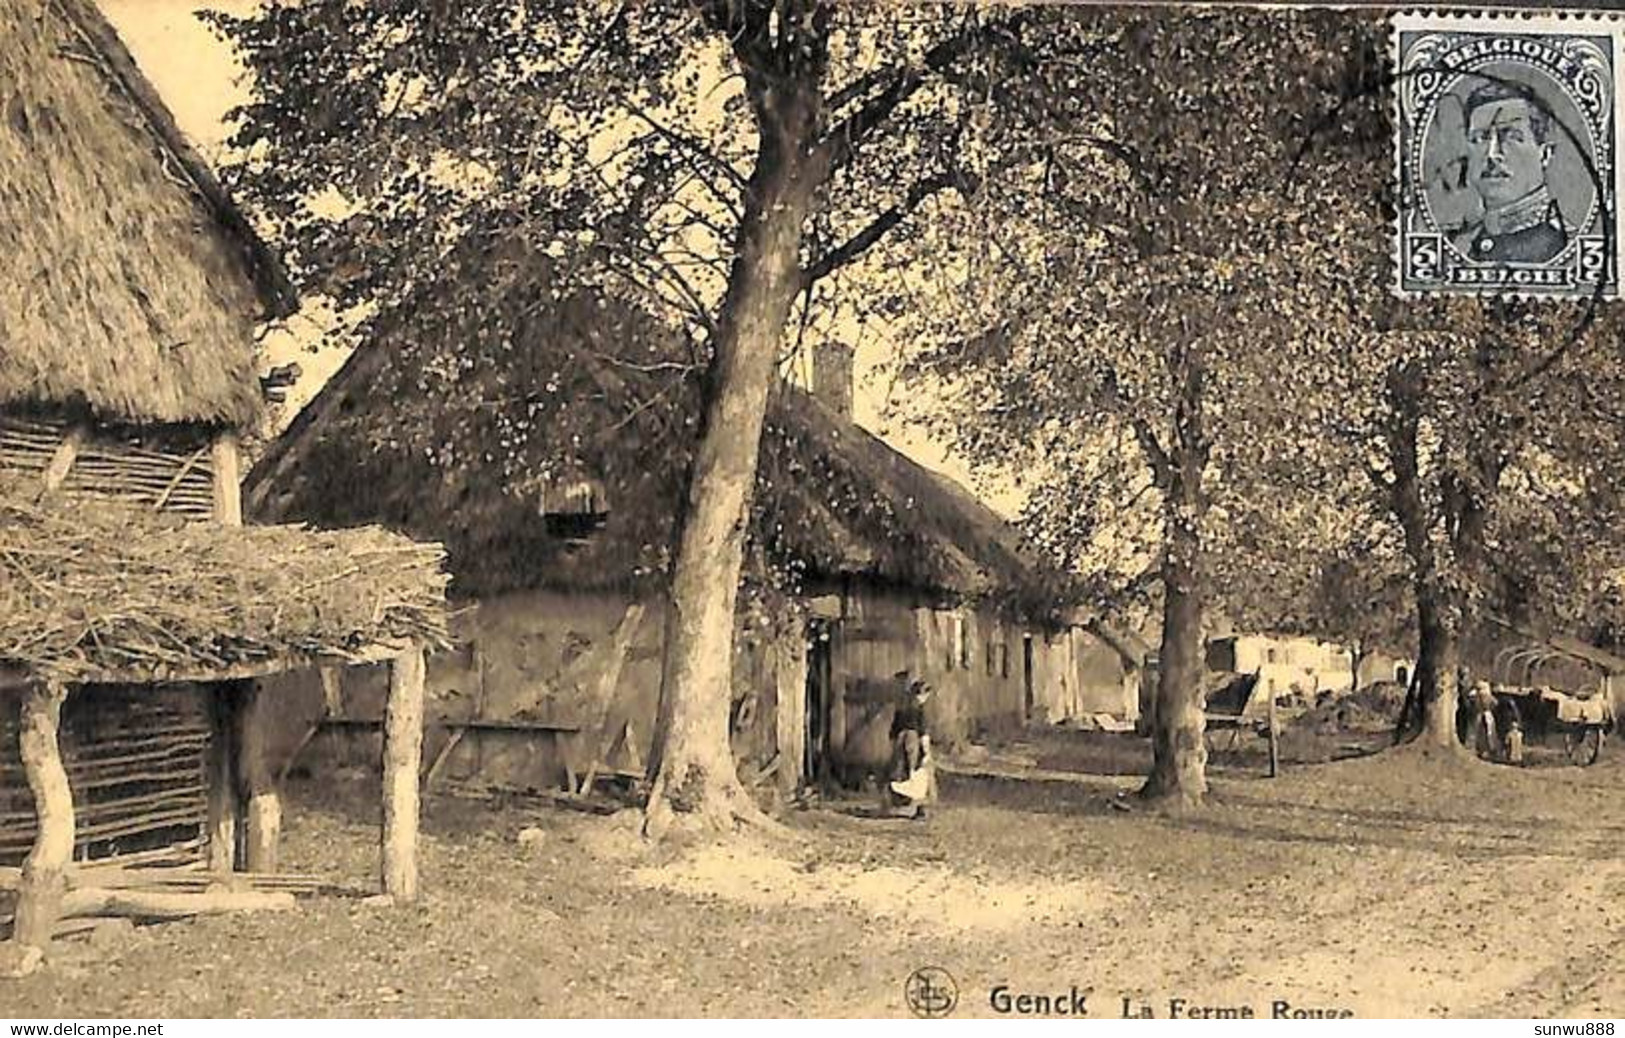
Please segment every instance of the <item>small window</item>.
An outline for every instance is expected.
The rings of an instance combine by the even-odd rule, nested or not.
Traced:
[[[562,541],[567,546],[577,546],[587,542],[607,524],[609,510],[603,487],[593,479],[551,486],[544,490],[539,506],[544,528],[549,537]]]
[[[1002,679],[1010,677],[1008,644],[1001,643],[998,647],[999,663],[999,675]]]
[[[1278,654],[1276,648],[1270,648],[1266,650],[1266,662],[1273,664],[1279,661],[1277,659]]]
[[[958,650],[957,654],[959,668],[963,670],[970,670],[971,649],[969,643],[966,619],[963,615],[955,614],[955,640]]]
[[[566,514],[548,514],[543,517],[544,528],[549,536],[570,544],[581,544],[586,542],[607,524],[608,513],[570,513]]]
[[[997,647],[992,643],[988,643],[986,647],[986,675],[990,677],[995,676],[997,672],[997,660],[996,653]]]

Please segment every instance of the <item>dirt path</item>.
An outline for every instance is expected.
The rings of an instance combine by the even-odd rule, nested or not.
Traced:
[[[917,966],[942,966],[959,982],[958,1015],[996,1015],[989,993],[1000,985],[1035,993],[1081,992],[1092,1016],[1119,1016],[1124,1000],[1167,1016],[1170,999],[1270,1013],[1272,1002],[1344,1008],[1363,1016],[1618,1014],[1625,1006],[1617,948],[1625,932],[1625,872],[1613,852],[1625,827],[1618,796],[1625,766],[1521,771],[1399,755],[1294,770],[1272,782],[1237,773],[1217,780],[1211,809],[1177,820],[1122,809],[1125,779],[1056,773],[945,780],[942,808],[925,823],[863,820],[827,811],[791,813],[795,842],[649,851],[635,835],[635,817],[597,818],[551,811],[432,801],[424,854],[425,903],[405,911],[378,911],[333,898],[309,901],[296,916],[247,916],[150,927],[100,945],[69,945],[48,972],[6,989],[6,1003],[27,1016],[640,1016],[661,1015],[902,1016],[904,981]],[[302,790],[289,814],[289,867],[365,883],[374,866],[368,790]]]

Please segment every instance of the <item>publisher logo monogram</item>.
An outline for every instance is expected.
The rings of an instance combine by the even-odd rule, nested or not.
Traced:
[[[939,1018],[947,1016],[957,1004],[958,994],[956,982],[945,969],[929,966],[915,970],[908,978],[905,984],[905,999],[910,1010],[917,1018]]]

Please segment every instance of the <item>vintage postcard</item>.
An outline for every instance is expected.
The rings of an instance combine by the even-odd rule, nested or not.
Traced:
[[[1625,1013],[1625,752],[1625,305],[1619,301],[1625,20],[1608,5],[1138,4],[793,0],[0,0],[0,1032],[51,1038],[182,1038],[287,1026],[421,1034],[472,1017],[495,1034],[587,1033],[599,1018],[754,1020],[1064,1020],[1113,1033],[1186,1021],[1487,1020],[1509,1034],[1608,1036]]]

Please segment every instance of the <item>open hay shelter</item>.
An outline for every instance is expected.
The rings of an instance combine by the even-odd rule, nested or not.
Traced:
[[[292,669],[385,662],[392,670],[384,807],[383,887],[400,900],[413,897],[424,652],[446,642],[442,549],[376,529],[329,533],[241,525],[239,435],[262,413],[252,334],[258,318],[289,313],[296,301],[282,271],[181,134],[111,27],[88,0],[0,0],[0,250],[7,258],[0,284],[0,924],[0,971],[24,972],[77,916],[163,917],[276,903],[288,886],[275,880],[281,804],[264,742],[275,708],[260,680]]]

